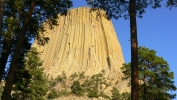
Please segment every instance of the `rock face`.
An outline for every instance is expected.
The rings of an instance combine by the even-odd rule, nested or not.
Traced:
[[[115,82],[121,80],[122,75],[120,68],[124,62],[124,60],[120,44],[117,37],[113,26],[111,21],[107,18],[104,11],[100,10],[92,10],[86,7],[80,7],[82,8],[73,9],[69,10],[66,15],[59,15],[58,22],[59,25],[56,26],[51,30],[47,24],[45,24],[46,30],[43,34],[46,38],[47,36],[49,40],[45,45],[38,45],[37,41],[34,42],[33,47],[37,47],[37,49],[43,62],[44,71],[48,74],[52,75],[54,78],[61,74],[62,74],[63,70],[66,74],[68,76],[76,72],[77,73],[84,71],[86,76],[91,76],[98,73],[103,72],[105,77]]]

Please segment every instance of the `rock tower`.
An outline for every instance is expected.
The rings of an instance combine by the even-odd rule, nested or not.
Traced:
[[[66,15],[58,15],[59,17],[57,20],[59,24],[52,29],[50,29],[48,24],[44,24],[46,31],[42,35],[48,38],[48,42],[45,43],[45,45],[38,45],[37,41],[34,42],[33,47],[37,47],[37,49],[43,62],[44,71],[48,74],[52,75],[54,78],[61,74],[64,71],[68,77],[69,76],[74,73],[85,72],[85,76],[91,76],[98,73],[102,72],[105,77],[115,82],[121,80],[122,75],[120,68],[124,62],[124,60],[121,47],[117,37],[113,26],[111,21],[107,18],[105,12],[101,10],[97,9],[94,10],[87,7],[79,7],[81,8],[73,9],[69,10]]]

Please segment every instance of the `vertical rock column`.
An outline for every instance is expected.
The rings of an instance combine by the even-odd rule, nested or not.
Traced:
[[[72,9],[68,11],[67,15],[59,15],[58,21],[58,25],[51,29],[48,28],[47,24],[43,23],[46,27],[46,32],[45,30],[44,35],[50,39],[44,46],[37,45],[37,41],[34,42],[33,47],[37,47],[37,49],[40,53],[41,58],[43,62],[44,71],[48,74],[52,75],[54,78],[61,74],[64,70],[67,76],[69,76],[75,72],[78,73],[84,71],[86,76],[92,76],[93,74],[97,74],[104,70],[104,76],[113,79],[117,79],[123,76],[122,75],[120,68],[124,62],[121,47],[117,37],[113,26],[111,21],[107,18],[104,11],[100,10],[92,10],[86,7],[80,7],[82,8]]]

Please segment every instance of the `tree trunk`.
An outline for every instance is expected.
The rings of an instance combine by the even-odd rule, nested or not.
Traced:
[[[135,0],[130,0],[129,12],[130,14],[130,26],[131,42],[131,100],[139,100],[139,92],[138,77],[138,48],[137,37],[137,33],[136,18],[136,7],[135,3],[136,4]]]
[[[18,67],[19,58],[20,58],[21,51],[23,44],[23,43],[26,33],[28,25],[30,22],[30,20],[32,16],[33,11],[35,7],[35,1],[32,1],[32,2],[28,11],[27,17],[25,18],[22,29],[21,30],[20,36],[18,38],[16,46],[15,46],[16,48],[12,57],[12,62],[11,62],[8,74],[6,81],[5,88],[4,86],[4,91],[2,97],[2,99],[0,100],[10,100],[11,96],[11,92],[14,79],[15,73]]]
[[[0,0],[0,38],[1,38],[2,34],[2,22],[3,24],[2,20],[3,22],[3,17],[4,5],[4,0]],[[1,39],[0,39],[0,40],[1,40]]]

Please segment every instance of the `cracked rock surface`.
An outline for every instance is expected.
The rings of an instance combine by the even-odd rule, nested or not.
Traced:
[[[68,77],[74,73],[78,73],[85,72],[85,76],[91,76],[98,73],[103,72],[105,77],[114,83],[118,81],[123,83],[119,91],[124,91],[123,85],[127,85],[121,79],[123,75],[120,68],[124,62],[121,46],[116,35],[114,28],[111,21],[106,16],[104,11],[96,9],[97,10],[92,10],[87,7],[79,7],[81,8],[73,9],[69,10],[66,15],[58,15],[58,25],[51,29],[50,29],[49,25],[44,23],[45,29],[46,31],[40,36],[47,37],[48,41],[43,45],[39,45],[37,41],[34,42],[33,47],[37,47],[37,49],[43,62],[44,71],[55,78],[59,75],[64,71]]]

